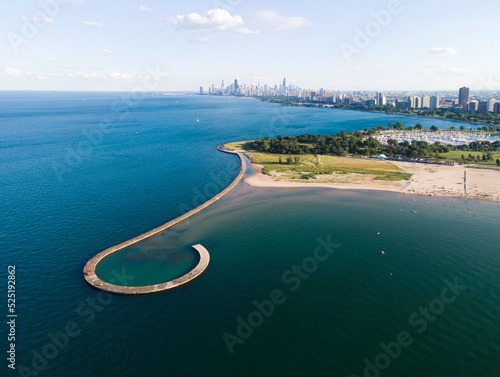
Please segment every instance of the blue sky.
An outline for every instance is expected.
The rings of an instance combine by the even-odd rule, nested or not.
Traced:
[[[0,89],[15,90],[134,90],[144,87],[159,91],[174,90],[194,90],[214,84],[219,87],[223,78],[227,84],[236,78],[243,82],[277,84],[286,76],[289,83],[305,88],[324,88],[338,90],[454,90],[465,84],[473,89],[500,89],[500,73],[499,24],[500,5],[499,1],[421,0],[298,1],[222,0],[165,1],[149,0],[6,0],[0,4]],[[143,85],[152,75],[160,78],[151,83]]]

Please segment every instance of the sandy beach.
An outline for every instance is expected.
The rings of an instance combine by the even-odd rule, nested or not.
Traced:
[[[411,180],[394,182],[388,181],[373,181],[365,183],[338,183],[292,182],[261,174],[262,165],[252,164],[258,171],[244,181],[250,185],[257,187],[326,187],[340,189],[354,189],[390,191],[410,194],[452,197],[460,197],[496,201],[500,201],[500,171],[496,170],[473,168],[460,165],[452,166],[437,165],[396,161],[391,161],[391,163],[412,174]],[[464,170],[467,170],[467,194],[464,193]]]

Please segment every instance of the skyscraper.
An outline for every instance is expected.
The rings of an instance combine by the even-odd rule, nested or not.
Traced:
[[[474,112],[478,110],[478,101],[472,100],[470,101],[469,102],[468,109],[469,111],[473,111]]]
[[[385,93],[381,92],[378,92],[377,95],[377,105],[381,106],[385,106],[387,104],[386,100],[386,96]]]
[[[439,108],[440,98],[439,96],[431,96],[430,99],[430,109],[435,109]]]
[[[421,99],[421,106],[419,107],[426,108],[430,108],[430,97],[428,96],[422,96]]]
[[[459,101],[458,105],[463,109],[468,109],[469,95],[469,88],[467,87],[463,87],[459,89]]]
[[[286,78],[283,78],[283,90],[286,91]]]
[[[492,112],[494,112],[494,106],[497,102],[498,101],[494,99],[490,99],[489,101],[488,99],[488,106],[487,111]]]
[[[236,78],[234,81],[234,88],[235,92],[238,92],[239,88],[238,81]]]

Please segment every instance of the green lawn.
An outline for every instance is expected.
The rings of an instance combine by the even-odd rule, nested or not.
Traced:
[[[493,161],[485,161],[479,160],[481,161],[474,160],[474,162],[470,161],[467,161],[469,154],[473,155],[475,158],[478,154],[482,158],[483,154],[487,154],[489,152],[480,152],[458,151],[452,151],[448,152],[439,154],[449,160],[453,160],[458,162],[462,162],[462,155],[464,155],[467,163],[472,163],[485,166],[496,167],[496,159],[500,159],[500,152],[490,152],[493,156]]]
[[[248,150],[247,142],[248,143],[250,142],[248,141],[240,141],[238,142],[234,142],[225,144],[225,146],[227,149],[234,150]]]
[[[325,155],[284,155],[258,152],[248,149],[247,141],[226,144],[227,148],[235,150],[243,149],[248,151],[247,155],[255,163],[264,165],[263,173],[271,176],[271,172],[277,173],[284,179],[290,180],[321,179],[330,175],[342,175],[346,177],[350,174],[355,174],[372,175],[374,180],[398,181],[410,179],[411,174],[405,173],[403,170],[388,162],[367,159],[340,157]],[[295,160],[296,156],[300,161],[291,163],[286,160],[290,157]]]

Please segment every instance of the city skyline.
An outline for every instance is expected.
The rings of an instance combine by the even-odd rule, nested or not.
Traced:
[[[455,90],[458,82],[474,90],[500,90],[500,75],[495,63],[500,57],[493,31],[499,29],[496,18],[500,4],[483,0],[463,8],[464,1],[431,2],[426,0],[417,2],[408,0],[362,1],[352,4],[322,1],[311,3],[266,1],[218,0],[168,4],[158,1],[129,1],[116,4],[101,3],[94,0],[46,0],[38,2],[25,0],[9,4],[0,15],[0,28],[2,56],[0,60],[0,88],[8,90],[82,90],[129,91],[138,86],[150,70],[161,73],[164,79],[155,89],[159,91],[194,91],[201,86],[208,87],[222,78],[250,82],[266,81],[271,85],[280,85],[282,77],[287,77],[287,84],[313,88],[328,87],[340,90],[380,90],[387,91],[410,90]]]
[[[200,85],[198,95],[226,95],[252,97],[292,97],[296,99],[321,103],[327,107],[334,103],[366,105],[391,106],[403,108],[434,110],[440,108],[456,108],[474,112],[479,111],[500,113],[500,96],[498,91],[482,91],[470,94],[470,88],[464,86],[458,89],[458,92],[450,91],[437,91],[433,93],[422,91],[391,91],[386,93],[379,91],[341,91],[322,88],[318,89],[304,89],[298,86],[288,85],[286,77],[284,77],[282,83],[273,85],[258,83],[254,84],[240,83],[235,78],[234,83],[225,87],[223,79],[220,86],[213,84],[206,90]]]

